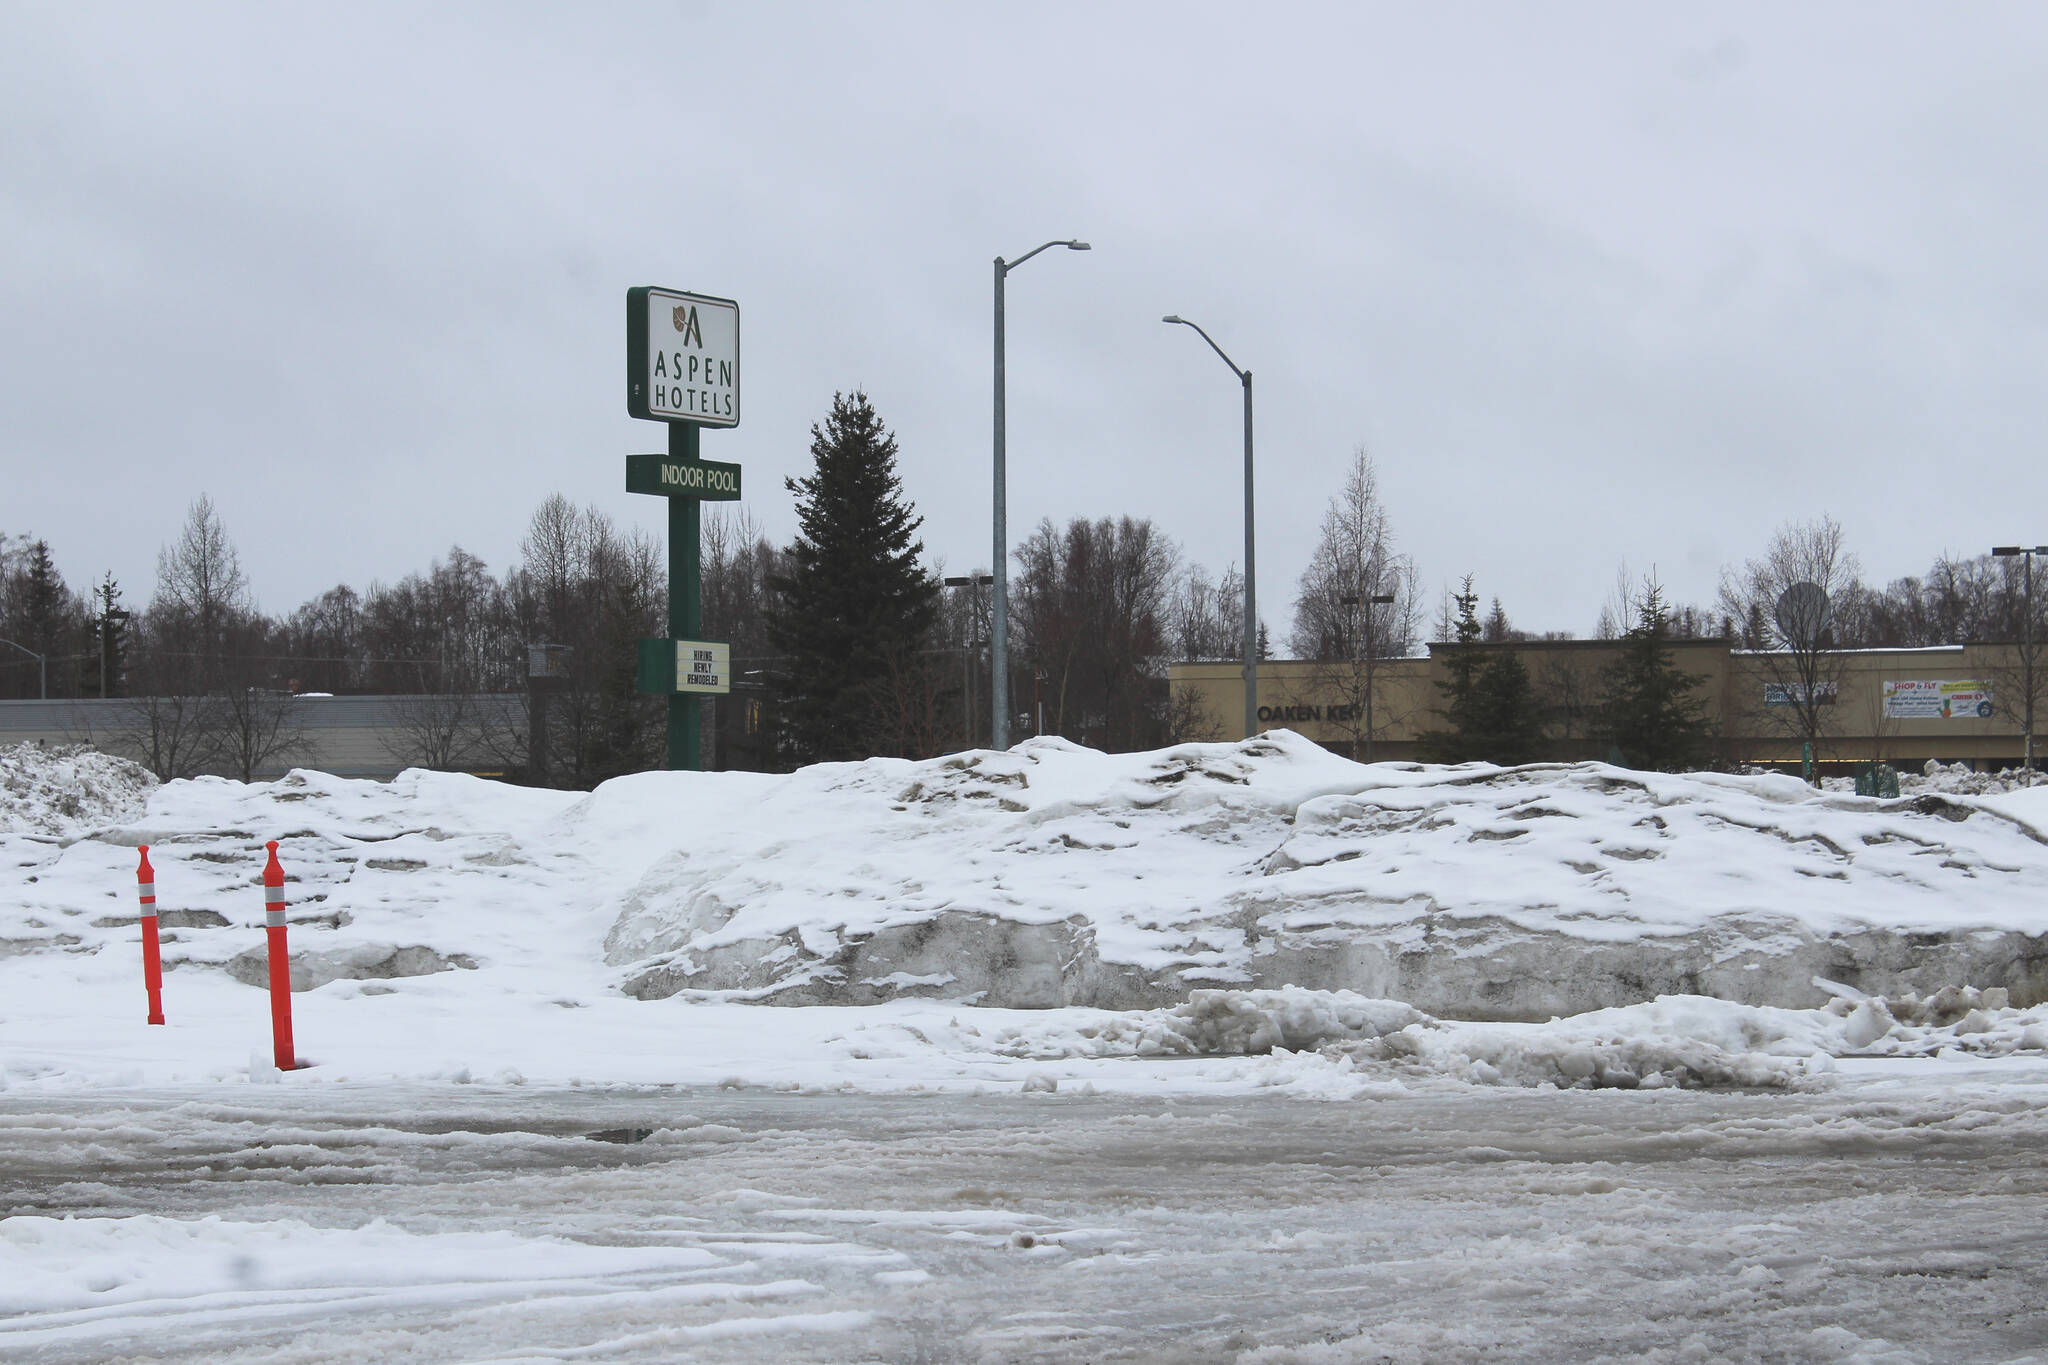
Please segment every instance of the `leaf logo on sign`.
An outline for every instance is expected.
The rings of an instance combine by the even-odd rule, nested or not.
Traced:
[[[695,308],[685,304],[679,304],[672,308],[672,319],[675,330],[682,333],[684,344],[702,347],[703,341],[698,317]]]

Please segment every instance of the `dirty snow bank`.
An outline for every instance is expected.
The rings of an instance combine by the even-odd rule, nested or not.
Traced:
[[[79,745],[48,746],[24,743],[0,748],[0,834],[28,834],[70,839],[93,827],[131,820],[141,813],[150,791],[157,785],[155,777],[139,764]]]
[[[1868,997],[1832,982],[1815,985],[1837,993],[1823,1009],[1795,1010],[1741,1005],[1703,997],[1673,997],[1534,1024],[1490,1024],[1437,1019],[1398,1002],[1371,1000],[1346,991],[1199,991],[1179,1007],[1078,1020],[1066,1016],[990,1030],[961,1025],[950,1046],[1037,1060],[1313,1052],[1350,1062],[1356,1069],[1411,1079],[1434,1075],[1486,1084],[1572,1088],[1783,1087],[1832,1071],[1835,1057],[2039,1056],[2048,1052],[2048,1007],[2013,1009],[2004,990],[1947,987],[1933,996]]]
[[[251,786],[214,778],[164,784],[125,823],[99,824],[71,842],[0,832],[0,958],[30,956],[53,981],[95,956],[122,963],[134,950],[134,845],[152,844],[167,970],[263,980],[262,841],[281,840],[296,990],[442,990],[530,1000],[654,999],[675,994],[803,1005],[928,999],[995,1007],[1163,1009],[1202,991],[1296,987],[1400,1001],[1438,1016],[1529,1021],[1686,994],[1795,1009],[1826,1004],[1815,976],[1888,998],[1953,986],[2004,987],[2023,1006],[2048,997],[2048,954],[2037,909],[2048,897],[2048,788],[1988,798],[1927,795],[1888,802],[1813,791],[1792,778],[1645,774],[1599,765],[1356,765],[1284,731],[1249,741],[1110,756],[1051,739],[932,760],[823,765],[789,775],[641,773],[586,794],[539,791],[414,770],[381,784],[306,772]]]
[[[1886,802],[1819,792],[1784,776],[1657,775],[1592,764],[1497,768],[1348,763],[1285,731],[1246,741],[1110,756],[1049,739],[922,763],[874,761],[795,773],[757,805],[699,816],[693,838],[651,866],[627,896],[605,945],[630,994],[654,998],[682,990],[737,991],[784,1003],[862,1003],[914,994],[1004,1006],[1158,1007],[1209,987],[1346,989],[1470,1018],[1535,1019],[1673,994],[1708,994],[1761,1005],[1817,1006],[1816,975],[1876,992],[1931,991],[1945,984],[2005,985],[2024,1001],[2048,997],[2048,953],[2034,908],[2048,895],[2048,807],[1935,795]]]
[[[1899,784],[1902,797],[1926,794],[1957,795],[2000,795],[2041,785],[2045,779],[2038,771],[2030,776],[2024,769],[2004,769],[1994,772],[1979,771],[1962,762],[1943,764],[1937,759],[1929,759],[1918,772],[1899,771]],[[1823,785],[1829,792],[1854,793],[1855,778],[1827,778]]]

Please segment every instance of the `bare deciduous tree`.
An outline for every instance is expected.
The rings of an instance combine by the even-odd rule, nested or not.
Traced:
[[[1297,686],[1300,702],[1323,707],[1324,722],[1345,734],[1353,755],[1370,759],[1379,736],[1407,718],[1392,715],[1379,687],[1379,668],[1383,660],[1405,656],[1413,646],[1419,610],[1413,564],[1396,551],[1388,513],[1379,495],[1376,470],[1369,452],[1359,447],[1341,488],[1326,507],[1318,543],[1298,584],[1291,644],[1295,655],[1313,662]]]
[[[251,611],[248,584],[236,551],[209,496],[202,494],[191,506],[178,539],[159,550],[156,591],[150,606],[163,678],[203,691],[217,683],[226,658],[229,634]]]
[[[1148,520],[1127,517],[1090,522],[1077,517],[1063,531],[1044,520],[1016,553],[1020,569],[1011,589],[1021,658],[1039,675],[1049,730],[1088,744],[1119,751],[1148,747],[1163,739],[1168,698],[1163,666],[1167,652],[1166,617],[1179,563],[1177,548]]]
[[[557,493],[537,508],[522,544],[522,564],[505,581],[505,616],[512,638],[524,644],[568,645],[566,672],[549,701],[549,749],[545,768],[558,785],[586,787],[613,776],[657,766],[661,761],[664,730],[662,699],[636,692],[637,639],[666,636],[666,572],[661,546],[640,532],[622,535],[607,514],[595,507],[579,509]],[[493,755],[513,765],[530,762],[522,744]]]
[[[289,691],[252,683],[221,687],[214,695],[221,754],[225,765],[244,782],[253,781],[258,771],[274,763],[303,755],[309,747],[297,701]]]
[[[212,768],[221,750],[220,698],[211,695],[150,690],[127,700],[109,726],[106,741],[109,750],[134,757],[163,781],[193,777]]]
[[[1215,661],[1240,659],[1243,652],[1243,575],[1234,563],[1228,565],[1220,578],[1212,581],[1205,567],[1191,564],[1174,585],[1168,612],[1171,651],[1176,659],[1186,661]]]
[[[1779,605],[1797,585],[1810,584],[1830,600],[1851,593],[1859,582],[1856,557],[1845,549],[1841,526],[1825,514],[1816,521],[1787,523],[1774,534],[1763,555],[1723,574],[1720,589],[1721,610],[1737,620],[1764,625],[1773,645],[1744,655],[1755,692],[1749,701],[1764,725],[1805,741],[1818,757],[1839,726],[1834,709],[1847,663],[1833,631],[1810,607],[1779,622]]]
[[[451,772],[470,766],[483,751],[487,726],[480,697],[474,692],[404,694],[391,699],[393,725],[383,744],[394,759],[409,766]]]

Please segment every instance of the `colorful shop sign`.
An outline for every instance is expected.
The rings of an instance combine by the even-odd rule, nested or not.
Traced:
[[[1993,695],[1991,685],[1984,680],[1888,680],[1883,683],[1884,716],[1889,719],[1986,719],[1993,715]]]

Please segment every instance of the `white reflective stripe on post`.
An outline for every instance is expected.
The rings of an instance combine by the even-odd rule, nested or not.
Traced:
[[[138,882],[138,895],[145,900],[153,900],[155,895],[154,882]]]
[[[139,918],[156,918],[158,914],[157,908],[152,901],[143,903],[140,909]]]
[[[282,909],[273,908],[266,911],[266,926],[271,927],[284,927],[286,923],[286,912]]]
[[[285,903],[284,889],[280,887],[273,887],[265,886],[265,902],[270,905],[281,905]]]

